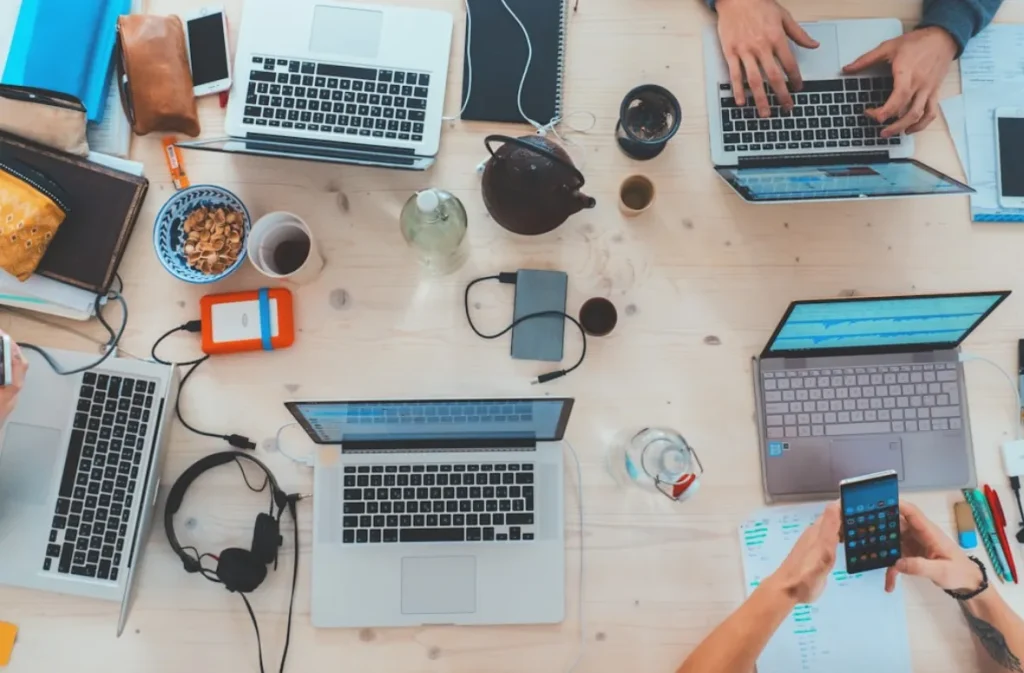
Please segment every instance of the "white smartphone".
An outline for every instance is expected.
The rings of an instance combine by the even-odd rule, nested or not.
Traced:
[[[5,386],[9,385],[13,382],[12,359],[12,345],[11,338],[5,334],[0,336],[0,386]]]
[[[999,204],[1005,208],[1024,208],[1024,108],[1010,108],[1002,107],[995,110],[997,161],[997,179]]]
[[[231,88],[230,59],[226,17],[223,6],[209,6],[183,16],[186,40],[194,88],[194,93],[196,97],[222,92]]]

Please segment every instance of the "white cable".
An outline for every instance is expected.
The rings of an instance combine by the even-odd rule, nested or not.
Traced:
[[[275,442],[277,450],[288,459],[295,463],[309,468],[313,468],[313,456],[311,455],[304,458],[298,458],[286,451],[281,441],[281,436],[284,430],[290,427],[300,427],[300,423],[293,422],[281,426],[276,433]]]
[[[579,650],[575,659],[565,673],[572,673],[576,670],[582,659],[586,642],[584,616],[584,597],[583,593],[584,587],[584,516],[582,474],[579,458],[569,440],[564,440],[564,444],[568,447],[576,466],[578,497],[579,533],[580,542],[579,555],[578,602],[578,614],[580,638]]]
[[[960,353],[959,358],[960,362],[980,361],[988,364],[997,369],[1003,376],[1009,384],[1013,392],[1016,405],[1014,417],[1018,419],[1015,424],[1017,428],[1017,439],[1024,439],[1024,427],[1021,422],[1021,399],[1020,392],[1017,385],[1013,380],[1009,373],[994,361],[985,357],[967,353]]]
[[[459,112],[456,116],[446,117],[442,117],[442,121],[456,121],[463,115],[468,106],[472,93],[473,75],[471,54],[472,40],[472,18],[469,4],[469,0],[465,0],[465,4],[467,20],[466,37],[466,46],[465,50],[467,69],[467,83],[465,99]]]

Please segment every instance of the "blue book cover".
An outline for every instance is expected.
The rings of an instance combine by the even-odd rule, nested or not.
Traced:
[[[81,99],[86,108],[88,120],[96,122],[102,121],[109,84],[118,15],[130,13],[132,0],[23,0],[2,79],[3,83],[45,88],[73,95]]]

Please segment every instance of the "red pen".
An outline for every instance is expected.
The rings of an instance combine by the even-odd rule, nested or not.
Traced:
[[[1016,569],[1010,546],[1005,532],[1005,528],[1007,524],[1002,506],[997,492],[987,485],[984,485],[984,492],[986,499],[993,514],[996,531],[1002,548],[1007,560],[1013,581],[1016,585],[1018,581]]]

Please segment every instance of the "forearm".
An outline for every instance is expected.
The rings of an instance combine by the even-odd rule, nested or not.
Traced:
[[[1003,673],[1007,671],[1021,673],[1024,654],[1024,622],[1006,603],[994,588],[989,588],[977,597],[960,604],[980,657],[982,673]]]
[[[935,26],[945,29],[958,44],[958,56],[962,52],[968,41],[989,24],[1003,0],[924,0],[922,19],[919,27]]]
[[[756,660],[774,633],[790,613],[795,605],[795,601],[779,581],[769,578],[758,587],[744,604],[722,623],[696,648],[679,668],[677,673],[749,673],[753,670]]]

